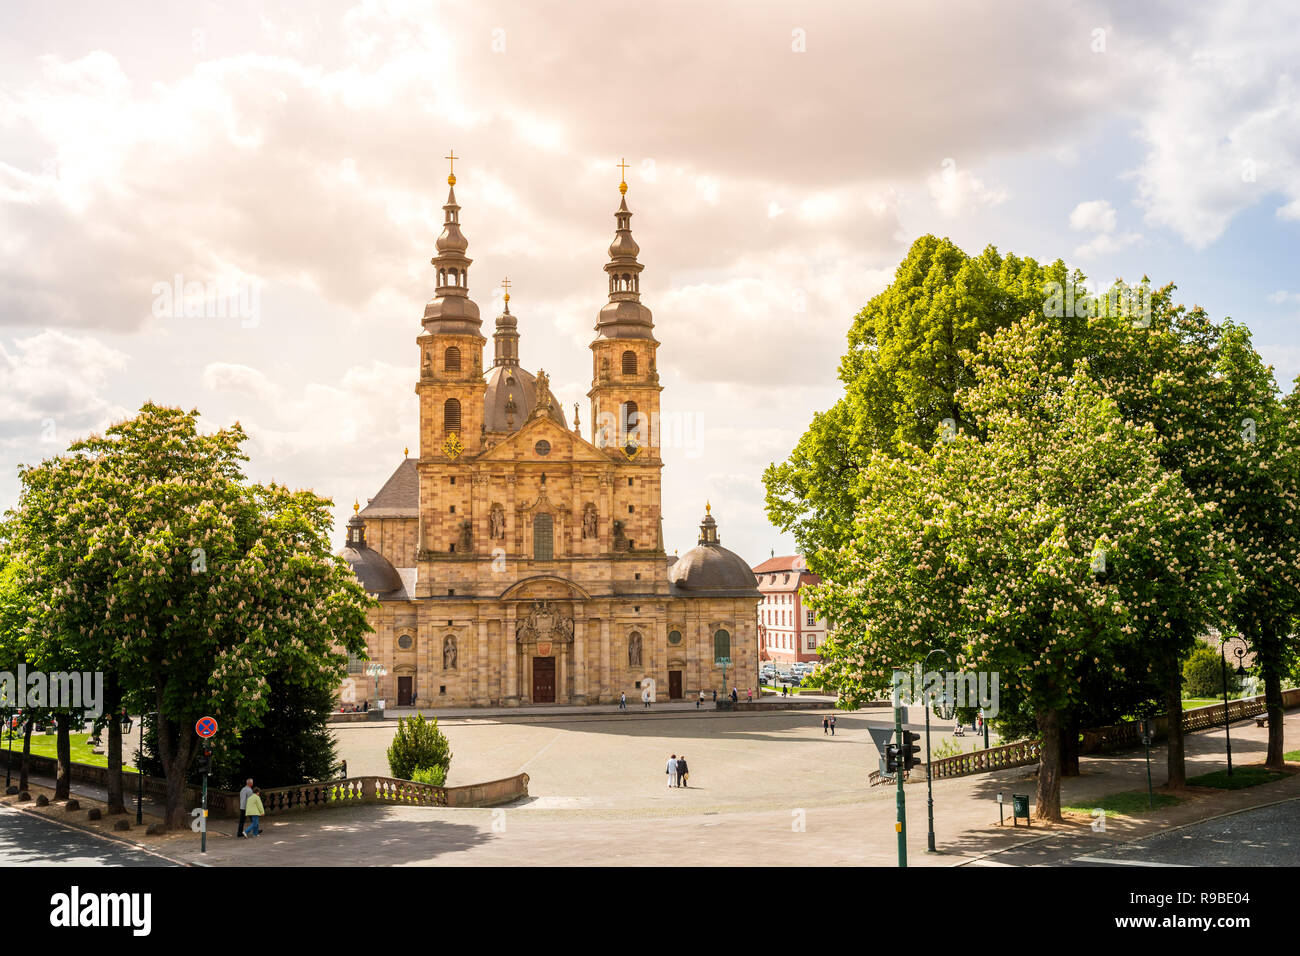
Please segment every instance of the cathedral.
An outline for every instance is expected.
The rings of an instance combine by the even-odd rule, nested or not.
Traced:
[[[625,693],[630,706],[757,686],[757,581],[746,560],[721,546],[717,524],[706,504],[697,545],[678,558],[665,553],[661,510],[660,393],[652,312],[641,302],[639,248],[632,235],[624,180],[607,264],[608,300],[598,312],[593,342],[588,437],[583,436],[576,403],[572,428],[551,392],[546,372],[529,373],[522,365],[518,321],[509,309],[509,290],[494,325],[490,367],[478,307],[469,295],[467,240],[461,229],[452,171],[442,231],[435,245],[436,296],[425,306],[418,346],[419,447],[349,521],[343,556],[379,606],[370,613],[369,663],[352,659],[342,697],[421,708],[614,703]]]

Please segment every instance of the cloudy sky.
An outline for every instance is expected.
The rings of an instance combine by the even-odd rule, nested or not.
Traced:
[[[210,428],[238,419],[250,430],[250,475],[313,488],[335,499],[341,519],[354,498],[371,496],[416,440],[416,343],[446,191],[446,153],[454,147],[471,287],[489,333],[508,274],[526,368],[546,368],[569,416],[590,383],[592,324],[607,295],[604,272],[625,156],[645,300],[656,316],[666,429],[665,528],[668,549],[692,547],[705,499],[712,499],[724,543],[755,562],[792,546],[763,517],[761,468],[786,456],[812,414],[836,399],[835,371],[850,318],[884,285],[916,235],[946,234],[972,254],[987,245],[1049,261],[1060,256],[1095,277],[1178,282],[1183,300],[1248,323],[1281,382],[1300,375],[1300,9],[1289,3],[712,3],[408,2],[119,4],[9,1],[0,57],[0,509],[16,498],[15,464],[35,462],[151,400],[201,409]],[[231,293],[220,304],[166,299],[177,276]]]

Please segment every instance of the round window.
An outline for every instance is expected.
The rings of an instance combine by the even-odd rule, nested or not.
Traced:
[[[677,630],[671,630],[668,634],[668,642],[672,645],[677,645],[681,643],[682,639],[681,632]]]
[[[551,446],[549,442],[545,440],[539,440],[535,446],[535,452],[540,456],[545,456],[549,454],[551,450]]]
[[[408,650],[412,647],[413,641],[411,635],[400,635],[397,642],[399,648],[403,650]]]

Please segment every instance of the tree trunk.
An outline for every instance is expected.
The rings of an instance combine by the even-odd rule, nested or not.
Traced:
[[[108,726],[107,766],[108,770],[106,814],[117,814],[125,812],[124,796],[124,783],[122,775],[122,735],[120,715],[120,693],[115,676],[109,675],[107,683],[107,711],[110,715]]]
[[[27,716],[24,732],[24,738],[20,770],[19,791],[27,791],[29,786],[30,752],[34,723],[30,715]]]
[[[1177,666],[1171,667],[1166,680],[1165,695],[1165,708],[1168,719],[1167,754],[1167,787],[1172,790],[1183,790],[1186,785],[1185,756],[1183,727],[1182,684],[1181,670]]]
[[[56,730],[56,746],[57,762],[54,800],[67,800],[70,795],[71,765],[70,742],[70,734],[72,715],[65,712],[55,714]]]
[[[1078,722],[1077,716],[1071,712],[1066,712],[1062,720],[1061,729],[1061,776],[1066,777],[1076,777],[1080,775],[1079,764],[1079,745]]]
[[[189,815],[184,806],[184,797],[187,773],[193,748],[190,734],[181,732],[181,728],[173,721],[164,719],[158,716],[158,736],[159,756],[162,763],[166,782],[165,822],[168,827],[183,828],[189,826]]]
[[[1061,822],[1061,715],[1058,710],[1039,711],[1036,715],[1041,742],[1035,813],[1037,819],[1047,822]]]
[[[1284,729],[1283,724],[1284,716],[1281,681],[1280,676],[1274,668],[1265,668],[1264,678],[1266,710],[1268,717],[1268,741],[1265,767],[1280,770],[1285,768],[1284,753]]]

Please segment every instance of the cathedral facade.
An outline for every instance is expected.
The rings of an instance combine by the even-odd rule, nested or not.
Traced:
[[[697,546],[678,558],[666,554],[662,529],[657,348],[651,311],[641,302],[639,248],[632,235],[624,181],[607,264],[608,302],[599,310],[593,343],[588,434],[583,437],[576,403],[572,428],[551,392],[546,374],[523,369],[517,319],[509,310],[509,292],[493,333],[490,365],[478,307],[469,296],[467,241],[461,230],[452,174],[442,233],[436,241],[436,296],[426,305],[418,347],[419,447],[351,519],[343,555],[379,606],[371,612],[370,663],[351,661],[342,697],[424,707],[513,706],[524,704],[589,704],[678,699],[757,686],[757,582],[746,561],[721,546],[716,522],[706,505]]]

